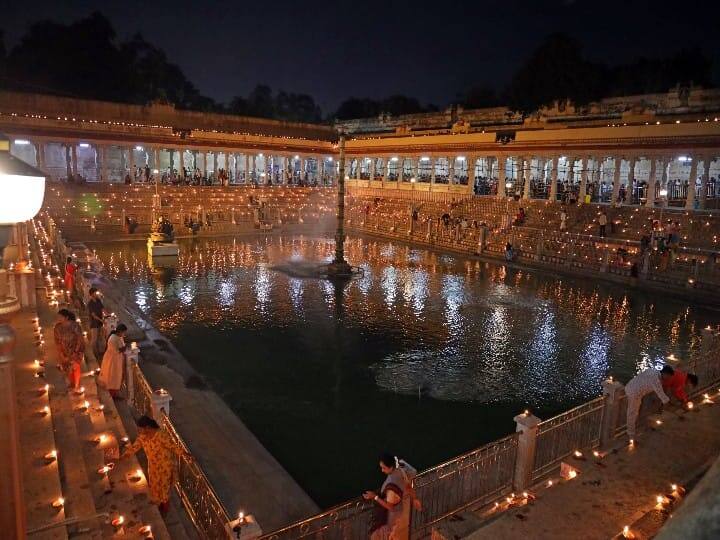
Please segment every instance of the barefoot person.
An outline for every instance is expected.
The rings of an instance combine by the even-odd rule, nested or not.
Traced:
[[[137,421],[138,437],[124,452],[120,459],[125,459],[142,449],[146,454],[148,465],[148,482],[151,501],[158,506],[161,513],[165,515],[169,508],[170,490],[175,482],[177,457],[183,456],[188,460],[192,459],[179,445],[175,444],[166,431],[160,428],[156,421],[147,416],[141,416]]]
[[[636,424],[643,397],[654,392],[664,405],[668,403],[669,399],[663,390],[663,383],[669,380],[675,372],[670,366],[665,366],[659,371],[653,368],[647,369],[639,373],[628,382],[625,388],[625,392],[627,397],[627,436],[633,443],[636,439]]]
[[[121,323],[117,326],[108,339],[107,348],[104,355],[99,376],[99,381],[109,392],[114,399],[119,398],[119,394],[123,379],[124,365],[125,360],[124,353],[126,346],[124,340],[127,330],[127,326]]]
[[[66,309],[60,309],[57,315],[57,321],[53,329],[54,339],[58,356],[58,365],[68,378],[68,384],[71,389],[78,389],[81,376],[81,365],[84,358],[85,343],[81,329],[76,320],[75,314]]]
[[[75,286],[75,275],[77,271],[77,265],[73,262],[72,257],[67,257],[66,262],[64,276],[64,280],[65,290],[69,292],[71,296],[74,292]]]

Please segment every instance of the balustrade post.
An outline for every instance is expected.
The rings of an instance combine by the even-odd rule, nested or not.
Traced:
[[[617,424],[618,416],[620,410],[619,405],[620,401],[624,394],[624,385],[616,381],[609,379],[602,382],[603,394],[605,398],[600,437],[600,448],[607,448],[613,441],[615,437],[615,428]]]
[[[610,258],[610,252],[609,248],[606,248],[604,253],[603,255],[603,259],[600,268],[600,272],[608,272],[609,268]]]
[[[159,424],[162,419],[162,412],[169,417],[170,411],[170,402],[172,398],[168,392],[161,388],[153,392],[151,396],[151,408],[153,417]]]
[[[650,249],[647,249],[644,254],[643,257],[643,263],[641,271],[641,276],[646,279],[649,273],[650,265]]]
[[[537,241],[535,257],[534,257],[536,261],[541,261],[544,249],[544,239],[542,231]]]
[[[486,229],[484,226],[480,226],[478,230],[478,254],[482,254],[484,252],[486,243]]]
[[[715,341],[720,333],[715,329],[709,326],[702,329],[701,334],[701,339],[699,351],[701,357],[705,357],[710,355],[713,351],[715,347]]]
[[[514,473],[513,478],[513,488],[517,491],[521,491],[527,488],[532,482],[532,474],[535,460],[538,426],[541,421],[539,418],[531,414],[523,414],[515,416],[516,428],[518,435],[518,442]]]
[[[139,360],[139,349],[137,346],[136,342],[132,342],[130,348],[125,351],[126,382],[127,394],[127,401],[130,403],[134,403],[134,397],[135,393],[133,372],[134,366],[138,364]]]
[[[226,524],[226,530],[228,539],[253,540],[257,539],[262,535],[262,531],[253,515],[237,515],[239,516]]]

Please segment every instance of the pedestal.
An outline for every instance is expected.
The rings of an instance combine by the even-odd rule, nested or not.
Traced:
[[[151,397],[151,409],[153,418],[159,423],[161,423],[163,413],[164,414],[169,417],[170,407],[170,402],[172,398],[168,392],[163,389],[159,389],[154,391]]]

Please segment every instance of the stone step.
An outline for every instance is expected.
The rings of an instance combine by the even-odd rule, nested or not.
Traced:
[[[66,528],[60,525],[65,518],[67,509],[63,506],[58,509],[53,508],[52,503],[63,496],[57,459],[47,460],[43,456],[58,448],[53,431],[54,419],[54,412],[46,412],[45,407],[51,408],[49,398],[56,390],[51,386],[47,392],[38,390],[48,384],[44,377],[36,377],[36,374],[43,373],[47,368],[36,368],[34,363],[36,359],[41,360],[35,337],[34,312],[23,311],[15,315],[11,323],[16,333],[16,347],[14,352],[15,376],[15,383],[21,454],[21,459],[27,528],[28,532],[55,525],[42,531],[33,534],[32,539],[53,540],[63,540],[68,537]]]
[[[57,369],[55,348],[51,335],[54,316],[41,289],[38,307],[42,324],[50,330],[46,331],[47,373],[52,382],[50,401],[58,437],[58,466],[62,475],[62,489],[67,502],[62,518],[85,518],[105,513],[107,517],[84,520],[80,523],[67,526],[73,537],[88,538],[104,538],[119,534],[129,538],[144,538],[148,535],[140,532],[139,528],[150,524],[155,539],[171,539],[158,509],[148,500],[146,473],[141,473],[139,482],[132,478],[134,471],[141,469],[138,461],[134,458],[119,462],[119,442],[126,435],[112,400],[107,392],[97,387],[93,370],[96,366],[92,358],[87,361],[88,365],[81,383],[86,391],[81,395],[68,390],[64,377]],[[115,467],[105,475],[98,472],[105,464],[113,462]],[[124,518],[123,527],[115,527],[110,521],[120,516]],[[95,441],[102,433],[108,439],[99,444]],[[87,400],[90,407],[82,407]]]

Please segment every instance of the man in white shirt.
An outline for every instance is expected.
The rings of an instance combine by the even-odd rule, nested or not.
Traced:
[[[662,385],[662,381],[669,379],[673,375],[674,371],[670,366],[665,366],[659,371],[653,368],[647,369],[639,373],[629,381],[625,387],[625,391],[627,398],[627,433],[630,440],[634,441],[636,437],[636,423],[643,397],[654,392],[664,405],[669,402],[669,399],[663,390]]]

